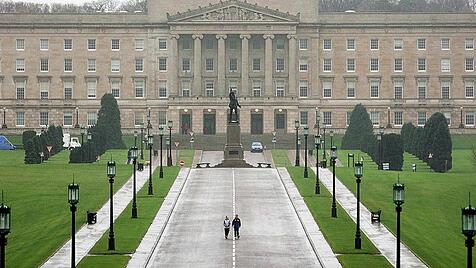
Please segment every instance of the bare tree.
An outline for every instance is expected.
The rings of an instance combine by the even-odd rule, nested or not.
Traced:
[[[131,12],[138,11],[147,12],[147,0],[129,0],[125,2],[124,2],[120,5],[118,9],[121,10],[123,10]]]

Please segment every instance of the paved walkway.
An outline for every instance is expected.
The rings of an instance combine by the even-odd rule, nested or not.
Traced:
[[[396,254],[396,237],[382,224],[371,224],[371,215],[369,210],[361,203],[361,229],[365,234],[374,244],[393,266],[395,266]],[[338,202],[350,216],[355,223],[356,221],[356,206],[357,200],[353,193],[341,183],[339,179],[336,176],[336,199]],[[402,243],[401,244],[401,267],[428,267]],[[321,183],[332,193],[332,172],[327,169],[319,168],[319,178]],[[312,170],[315,172],[316,168],[312,166]]]
[[[108,200],[97,213],[97,223],[92,225],[85,224],[76,234],[76,265],[80,262],[101,237],[105,231],[109,230],[109,207],[110,205]],[[130,202],[132,200],[133,176],[114,194],[114,206],[113,217],[115,221],[119,215],[120,215]],[[47,268],[52,267],[58,268],[61,267],[71,267],[71,238],[66,243],[47,260],[41,267]],[[137,172],[136,177],[136,191],[138,192],[148,180],[149,176],[149,168],[147,165],[142,172]],[[140,217],[141,210],[140,203],[138,203],[138,214]],[[158,161],[154,161],[153,170],[157,167]]]

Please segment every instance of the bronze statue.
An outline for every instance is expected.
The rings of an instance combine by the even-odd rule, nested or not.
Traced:
[[[239,103],[234,91],[230,90],[229,97],[230,101],[229,106],[230,110],[229,119],[229,123],[234,122],[232,121],[238,122],[238,107],[241,108],[241,106]],[[232,120],[233,111],[235,114],[235,120]]]

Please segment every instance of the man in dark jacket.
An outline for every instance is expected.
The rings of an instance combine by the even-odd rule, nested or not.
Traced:
[[[233,218],[232,224],[234,231],[234,235],[235,239],[239,239],[240,238],[239,231],[239,230],[241,226],[241,221],[239,217],[238,218],[238,214],[236,214],[234,220]]]

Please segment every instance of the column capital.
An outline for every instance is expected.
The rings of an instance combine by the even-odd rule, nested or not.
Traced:
[[[170,39],[177,39],[177,41],[180,37],[180,35],[178,34],[171,34],[170,37]]]
[[[272,40],[276,37],[275,36],[274,34],[264,34],[263,37],[265,40],[268,39]]]
[[[294,34],[288,34],[287,37],[287,39],[297,39],[297,36]]]
[[[227,35],[225,34],[217,34],[216,37],[216,39],[220,40],[221,39],[225,40],[226,38],[227,40]]]
[[[241,34],[240,37],[240,39],[247,39],[247,40],[251,39],[251,35],[249,34]]]
[[[194,39],[194,40],[198,38],[198,39],[202,40],[203,38],[203,34],[197,34],[199,33],[195,34],[192,34],[192,39]]]

